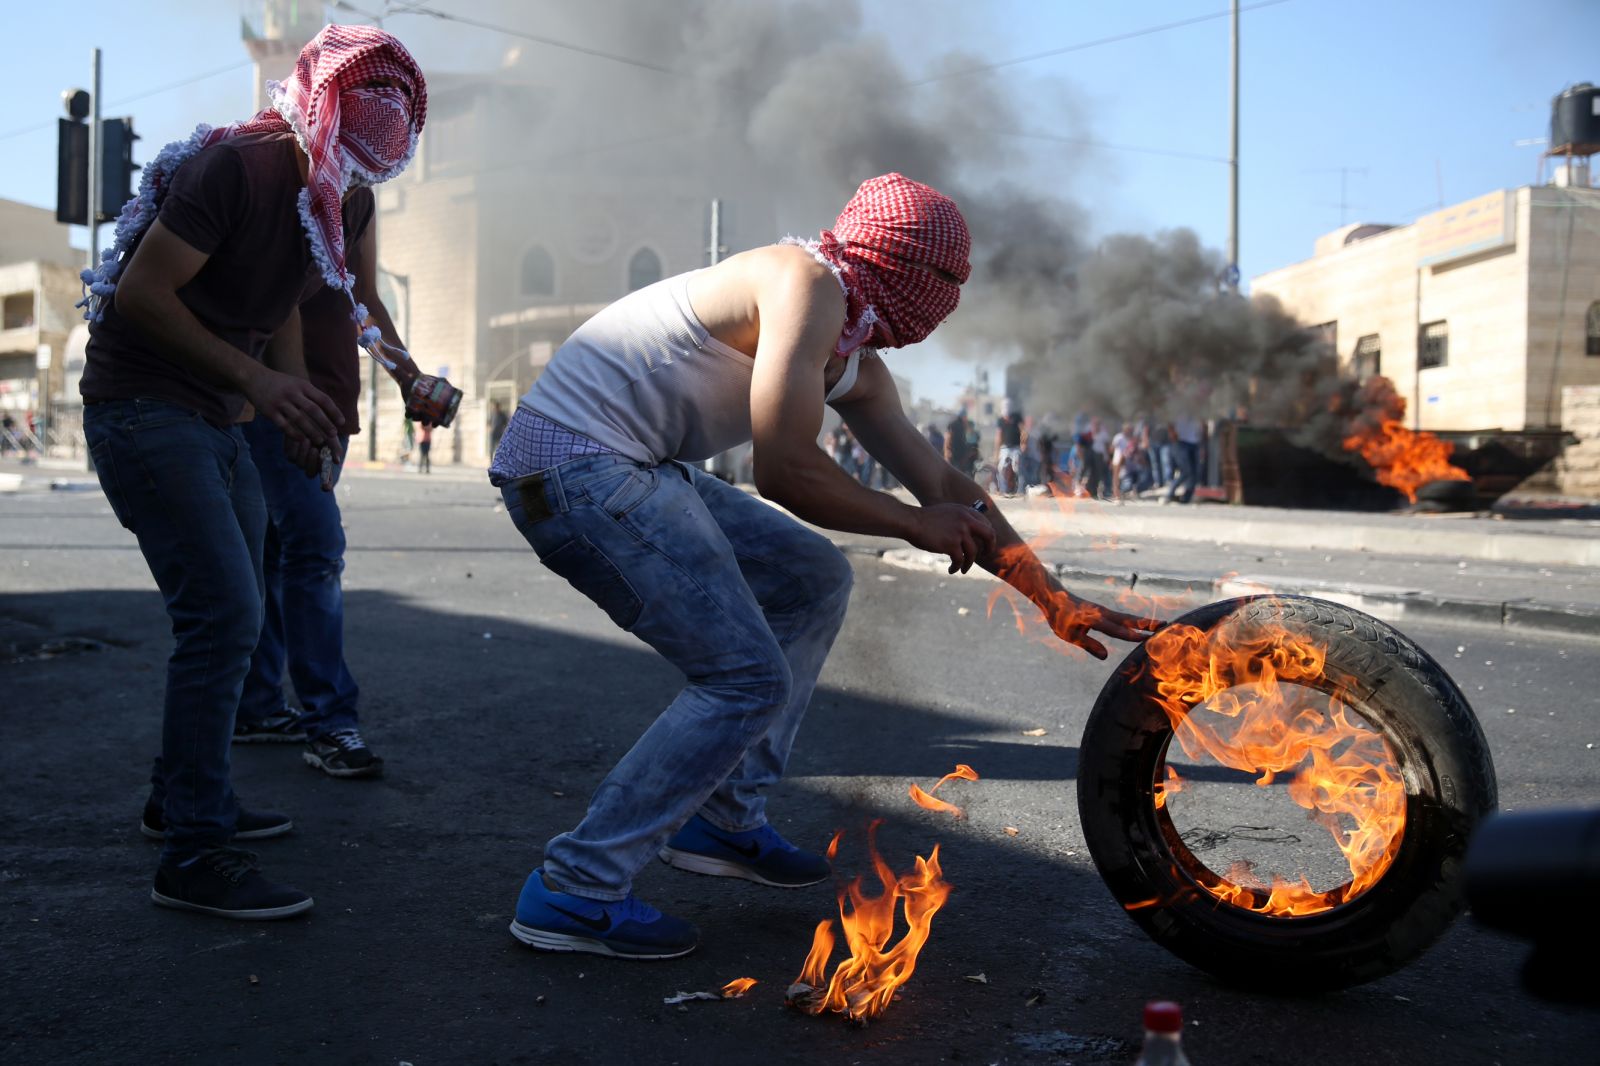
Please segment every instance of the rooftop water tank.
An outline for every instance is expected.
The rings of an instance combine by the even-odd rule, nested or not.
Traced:
[[[1577,84],[1567,89],[1553,99],[1548,154],[1582,156],[1600,153],[1600,88],[1586,82]]]

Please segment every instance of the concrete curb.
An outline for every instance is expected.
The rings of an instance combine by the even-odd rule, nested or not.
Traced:
[[[1063,583],[1092,595],[1093,586],[1109,587],[1120,595],[1126,593],[1161,598],[1163,607],[1181,609],[1225,598],[1272,593],[1306,595],[1348,606],[1388,622],[1439,621],[1541,631],[1600,640],[1600,605],[1550,603],[1527,599],[1504,601],[1445,596],[1413,588],[1297,579],[1270,579],[1245,575],[1215,577],[1166,573],[1145,573],[1046,563]],[[945,573],[949,563],[941,556],[911,548],[882,549],[873,545],[841,543],[841,551],[881,558],[885,563],[907,569]],[[975,570],[971,573],[991,582],[994,576]]]

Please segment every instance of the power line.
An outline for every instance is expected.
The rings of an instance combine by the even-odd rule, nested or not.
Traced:
[[[462,24],[527,40],[555,48],[571,51],[675,77],[683,77],[682,72],[640,60],[551,38],[426,7],[416,3],[408,3],[404,6],[386,8],[386,15],[418,15]]]
[[[179,88],[251,65],[252,60],[245,59],[217,69],[194,75],[178,81],[159,86],[110,102],[106,107],[114,108]],[[0,134],[0,141],[56,126],[56,119],[52,120]]]
[[[1005,136],[1048,141],[1065,144],[1117,151],[1165,156],[1175,158],[1228,165],[1229,160],[1225,157],[1158,148],[1116,144],[1081,138],[1077,138],[1034,132],[997,130],[992,132]]]
[[[1128,40],[1228,17],[1232,14],[1231,9],[1078,43],[1054,49],[935,75],[904,83],[909,88],[967,76]],[[1240,6],[1240,13],[1257,10],[1289,2],[1289,0],[1261,0],[1257,3]]]

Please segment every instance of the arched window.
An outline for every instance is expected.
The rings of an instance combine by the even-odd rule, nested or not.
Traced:
[[[1586,353],[1590,356],[1600,356],[1600,301],[1594,301],[1590,306],[1587,313],[1586,328]]]
[[[550,296],[555,294],[555,266],[551,254],[543,246],[535,245],[526,252],[521,262],[521,293],[525,296]]]
[[[660,257],[651,248],[643,247],[633,254],[629,262],[628,271],[628,291],[634,291],[661,280],[663,273]]]

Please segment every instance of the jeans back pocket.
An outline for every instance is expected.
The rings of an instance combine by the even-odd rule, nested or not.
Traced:
[[[609,478],[600,481],[592,486],[591,498],[611,517],[620,518],[644,501],[656,488],[659,475],[658,468],[630,466],[614,484]]]

